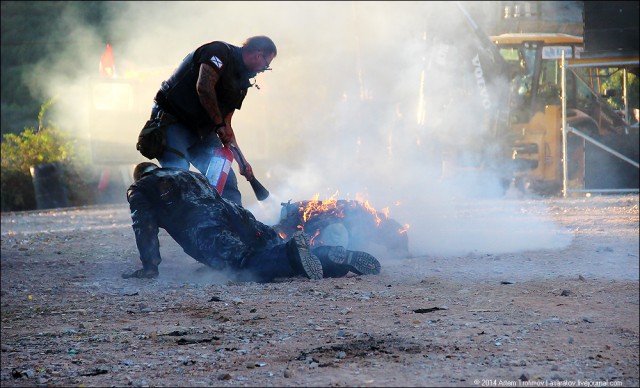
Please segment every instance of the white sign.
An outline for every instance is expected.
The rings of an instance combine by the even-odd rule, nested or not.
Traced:
[[[562,52],[566,53],[565,54],[565,58],[572,58],[572,47],[568,46],[544,46],[542,50],[542,59],[562,59]]]

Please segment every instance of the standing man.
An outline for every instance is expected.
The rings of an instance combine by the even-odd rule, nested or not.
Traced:
[[[260,222],[246,209],[222,198],[201,173],[172,168],[160,168],[151,162],[142,162],[134,170],[134,181],[127,193],[136,241],[142,264],[142,269],[123,274],[123,278],[158,278],[161,259],[158,236],[159,228],[165,229],[187,254],[211,268],[231,272],[236,280],[245,281],[270,282],[276,278],[293,277],[301,275],[316,280],[326,277],[343,277],[350,271],[360,275],[380,273],[381,266],[376,258],[365,252],[347,250],[341,246],[330,246],[310,247],[308,237],[301,231],[296,232],[287,242],[278,234],[275,229]]]
[[[162,167],[171,167],[188,170],[191,164],[205,175],[215,148],[225,145],[232,145],[239,149],[231,121],[234,111],[240,109],[248,89],[253,84],[249,81],[259,73],[270,70],[270,64],[277,54],[276,46],[271,39],[265,36],[249,37],[240,48],[219,40],[205,44],[188,54],[169,79],[163,82],[155,98],[152,116],[167,119],[169,123],[166,130],[166,149],[157,159]],[[235,173],[230,169],[222,196],[242,206],[240,194]],[[253,178],[252,166],[246,162],[246,168],[241,173],[248,181]]]

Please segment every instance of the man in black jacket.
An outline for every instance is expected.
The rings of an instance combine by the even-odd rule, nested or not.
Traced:
[[[163,228],[190,256],[214,269],[229,270],[235,274],[236,280],[246,281],[269,282],[276,278],[302,275],[315,280],[325,277],[341,277],[351,271],[357,274],[379,274],[381,266],[377,259],[368,253],[357,251],[349,251],[340,246],[330,246],[310,247],[308,238],[303,232],[297,232],[286,242],[275,229],[256,220],[252,213],[240,206],[221,197],[201,173],[173,168],[160,168],[149,161],[137,165],[134,171],[134,182],[127,191],[136,242],[144,268],[121,275],[125,278],[156,278],[159,274],[158,267],[161,261],[158,236],[159,228]]]
[[[189,170],[190,164],[205,175],[214,149],[223,145],[232,145],[239,149],[231,122],[234,111],[240,109],[248,90],[252,85],[250,80],[260,73],[270,69],[270,64],[277,54],[276,46],[271,39],[265,36],[249,37],[240,48],[220,40],[205,44],[188,54],[169,79],[163,82],[155,98],[155,104],[152,111],[152,117],[162,117],[172,124],[167,127],[166,138],[166,149],[157,159],[162,167],[172,167]],[[224,197],[242,206],[241,195],[238,189],[236,175],[231,169],[222,193]],[[244,160],[245,168],[241,173],[248,181],[254,177],[251,165]],[[217,182],[211,182],[215,187]]]

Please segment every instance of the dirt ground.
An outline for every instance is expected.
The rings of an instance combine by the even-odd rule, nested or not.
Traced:
[[[568,198],[512,199],[510,203],[532,213],[542,209],[571,234],[567,247],[494,254],[471,253],[450,257],[431,255],[401,259],[381,256],[382,274],[373,276],[352,276],[314,281],[298,277],[268,284],[227,282],[222,275],[210,272],[188,256],[163,232],[160,236],[163,259],[158,280],[122,279],[120,273],[140,266],[126,204],[2,214],[1,301],[1,386],[521,386],[639,386],[639,213],[638,194]]]

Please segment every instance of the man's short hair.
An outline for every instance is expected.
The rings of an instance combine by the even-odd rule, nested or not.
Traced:
[[[144,173],[153,169],[157,168],[159,167],[155,164],[150,162],[142,162],[137,165],[134,170],[133,175],[134,181],[136,181],[140,179]]]
[[[247,52],[252,53],[258,51],[262,52],[269,57],[272,53],[274,57],[277,56],[277,49],[274,43],[271,39],[266,36],[260,35],[262,36],[254,36],[249,38],[244,42],[242,46]]]

